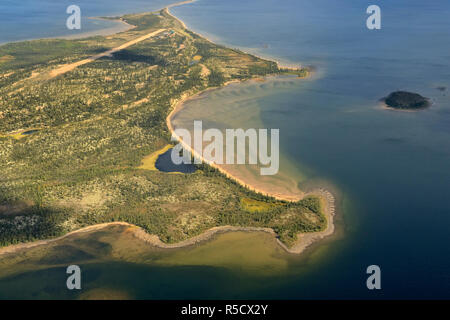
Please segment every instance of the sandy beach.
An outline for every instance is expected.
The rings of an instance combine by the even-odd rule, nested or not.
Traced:
[[[237,177],[223,167],[205,159],[188,145],[178,136],[174,132],[174,128],[171,121],[174,115],[182,109],[187,100],[194,99],[200,95],[211,90],[215,90],[218,88],[210,88],[192,95],[185,94],[179,99],[173,100],[172,109],[166,120],[166,124],[173,136],[186,149],[191,151],[192,155],[199,158],[205,163],[217,169],[228,178],[238,183],[246,188],[258,193],[272,197],[278,200],[292,202],[299,201],[305,197],[312,195],[320,197],[322,199],[324,214],[327,220],[327,226],[325,230],[318,232],[298,235],[298,240],[291,248],[287,248],[284,244],[277,239],[278,243],[288,252],[298,254],[304,251],[309,245],[334,233],[335,197],[329,191],[322,189],[317,190],[307,193],[299,192],[298,194],[292,193],[273,192],[272,189],[264,188],[256,182],[252,184],[245,180]],[[233,80],[224,84],[224,86],[241,82],[238,80]],[[266,229],[266,231],[276,235],[272,229]],[[181,20],[172,15],[176,19],[185,26]],[[256,81],[261,81],[261,77],[253,80]],[[277,60],[278,68],[282,68]],[[169,8],[166,9],[170,15]],[[286,67],[292,69],[297,69],[292,67]],[[222,227],[226,229],[231,227]],[[194,1],[186,1],[189,3]],[[233,231],[228,229],[228,231]]]
[[[199,235],[175,244],[169,244],[162,242],[158,236],[150,234],[140,227],[124,222],[114,222],[95,225],[76,230],[57,238],[13,245],[0,248],[0,256],[19,252],[25,250],[54,243],[72,236],[85,233],[98,231],[111,226],[124,226],[129,227],[135,237],[155,247],[163,249],[176,249],[191,246],[212,239],[216,234],[230,232],[264,232],[273,235],[279,245],[287,252],[293,254],[300,254],[310,245],[334,233],[335,198],[331,193],[323,189],[316,190],[293,197],[282,194],[271,194],[261,190],[256,187],[236,178],[223,169],[213,164],[209,164],[216,168],[229,178],[254,191],[266,194],[280,200],[287,201],[297,201],[306,196],[314,195],[320,197],[322,201],[323,213],[327,220],[327,226],[325,230],[313,233],[299,234],[296,242],[290,249],[278,239],[275,231],[270,228],[223,226],[212,228]],[[181,109],[182,104],[187,98],[176,102],[176,106],[167,119],[168,126],[172,132],[173,130],[170,119],[173,114]]]
[[[184,148],[191,151],[192,155],[199,158],[205,163],[216,169],[228,178],[238,183],[248,189],[261,194],[269,196],[281,201],[296,202],[308,196],[316,196],[321,198],[322,202],[323,212],[327,221],[327,227],[323,231],[312,233],[302,233],[298,235],[298,239],[293,246],[289,248],[277,239],[278,244],[285,249],[288,253],[298,254],[302,253],[308,246],[315,242],[333,234],[334,232],[335,198],[329,191],[322,189],[318,189],[307,193],[299,192],[298,194],[292,193],[288,193],[274,192],[268,188],[264,188],[256,182],[252,184],[248,183],[245,179],[238,178],[229,171],[221,166],[206,160],[174,133],[174,128],[171,121],[172,117],[183,108],[185,102],[211,90],[215,90],[218,88],[210,88],[190,96],[186,94],[179,99],[173,101],[173,106],[171,111],[166,120],[167,125],[171,133]],[[245,231],[257,231],[268,232],[272,234],[276,237],[276,233],[271,228],[243,228],[226,226],[224,227],[217,227],[209,230],[201,235],[170,247],[182,247],[210,239],[216,232]],[[155,244],[154,236],[150,236],[153,240],[148,242]]]
[[[0,257],[4,255],[17,253],[21,251],[51,244],[56,243],[61,240],[81,234],[99,231],[112,226],[121,226],[128,227],[135,237],[157,248],[164,249],[175,249],[187,247],[207,241],[211,240],[216,234],[231,232],[264,232],[273,235],[279,245],[287,252],[293,254],[300,254],[312,243],[332,234],[334,230],[333,218],[334,216],[334,206],[330,206],[332,195],[324,190],[321,190],[326,205],[325,214],[327,218],[327,228],[323,231],[315,233],[305,234],[299,235],[299,239],[290,249],[279,240],[274,230],[270,228],[246,227],[224,226],[214,227],[197,236],[191,238],[174,244],[163,243],[157,235],[150,234],[140,227],[124,222],[117,222],[105,223],[86,227],[66,234],[58,238],[43,240],[27,243],[23,243],[0,248]],[[331,198],[325,201],[326,197],[331,197]],[[315,196],[318,193],[314,192]]]

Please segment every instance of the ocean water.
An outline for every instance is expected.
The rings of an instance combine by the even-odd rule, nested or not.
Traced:
[[[97,0],[93,1],[85,0],[25,0],[21,1],[9,0],[2,0],[0,3],[0,44],[8,42],[40,38],[78,36],[82,34],[99,32],[99,30],[112,30],[117,29],[118,24],[111,21],[89,19],[93,17],[101,17],[121,15],[127,13],[143,12],[156,10],[162,8],[176,1],[168,0],[133,0],[121,1]],[[66,26],[66,21],[69,16],[65,10],[71,5],[78,5],[81,10],[81,30],[69,30]]]
[[[300,257],[281,253],[263,234],[250,239],[247,234],[220,237],[208,243],[174,253],[149,252],[142,261],[124,257],[86,264],[90,288],[101,287],[127,291],[133,298],[335,298],[450,298],[450,168],[450,24],[450,3],[445,0],[427,1],[411,0],[377,1],[382,11],[382,30],[368,30],[365,25],[367,1],[316,0],[312,1],[277,0],[200,0],[195,3],[172,9],[173,13],[186,22],[187,26],[217,42],[279,60],[286,64],[315,66],[316,72],[309,80],[277,79],[233,85],[204,95],[200,101],[190,101],[178,116],[179,125],[187,125],[194,120],[203,120],[208,126],[227,127],[251,126],[280,129],[281,157],[281,173],[303,189],[324,185],[336,193],[338,200],[337,233],[333,237],[315,245]],[[56,296],[64,291],[51,286],[61,277],[62,268],[50,267],[1,278],[4,289],[33,282],[32,290]],[[417,92],[433,100],[432,108],[419,112],[396,112],[381,109],[379,99],[399,89]],[[381,266],[382,291],[369,291],[366,287],[366,268],[373,264]],[[108,1],[108,13],[99,6],[93,15],[112,15],[114,10],[138,11],[140,4],[134,7],[121,1]],[[241,259],[254,251],[257,264]],[[6,38],[1,27],[0,42],[15,40]],[[226,259],[219,258],[216,252],[224,252],[226,247]],[[23,38],[35,37],[40,33],[36,30]],[[1,297],[8,297],[8,290],[0,290]],[[108,233],[106,242],[112,242],[113,234]],[[36,283],[44,277],[47,284]],[[42,34],[48,34],[51,29],[43,29]]]
[[[441,298],[450,296],[450,204],[447,200],[450,196],[450,32],[450,3],[446,1],[377,1],[382,13],[382,30],[366,29],[367,1],[287,1],[263,0],[255,2],[203,0],[191,5],[173,9],[174,13],[186,22],[189,27],[215,41],[268,57],[276,57],[288,65],[314,65],[317,73],[310,79],[304,80],[255,82],[232,86],[204,95],[199,102],[190,101],[179,116],[180,125],[188,126],[191,120],[201,120],[212,126],[241,127],[242,113],[251,114],[256,127],[280,128],[281,160],[288,164],[279,169],[288,176],[296,178],[301,188],[320,185],[327,186],[339,193],[338,238],[320,249],[330,258],[310,266],[315,269],[308,277],[294,277],[282,291],[293,297],[336,298],[351,297],[378,298]],[[381,109],[379,100],[395,90],[405,90],[419,93],[433,100],[432,108],[419,112],[395,112]],[[365,270],[371,264],[380,265],[383,276],[383,291],[370,293],[365,287]]]

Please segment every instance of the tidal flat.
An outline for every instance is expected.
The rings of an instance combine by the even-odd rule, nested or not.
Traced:
[[[77,234],[55,242],[8,255],[3,255],[0,261],[0,298],[5,299],[123,299],[160,298],[167,294],[173,297],[181,297],[183,290],[190,290],[201,289],[196,296],[200,296],[216,285],[213,281],[208,288],[203,288],[207,283],[199,283],[189,289],[185,287],[189,282],[183,274],[202,272],[213,273],[218,272],[216,280],[223,285],[226,278],[238,274],[249,277],[256,281],[270,281],[287,274],[300,274],[302,270],[300,260],[304,263],[305,259],[285,252],[270,234],[258,232],[233,232],[214,235],[212,239],[192,246],[180,249],[161,249],[154,247],[134,236],[132,227],[122,226],[112,226],[104,229]],[[83,280],[83,290],[76,292],[71,292],[65,287],[66,269],[69,264],[76,264],[81,267]],[[182,290],[169,293],[169,288],[161,288],[165,282]]]

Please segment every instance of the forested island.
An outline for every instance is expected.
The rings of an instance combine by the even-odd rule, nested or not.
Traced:
[[[176,101],[209,88],[221,86],[228,82],[286,73],[304,76],[308,73],[306,69],[292,70],[280,69],[277,63],[215,44],[187,29],[165,9],[160,12],[126,15],[119,19],[136,27],[124,32],[106,37],[100,36],[77,40],[49,39],[6,44],[0,47],[0,194],[0,246],[56,237],[95,224],[122,221],[139,226],[149,233],[158,235],[164,243],[176,243],[200,234],[211,228],[219,226],[271,227],[285,245],[293,245],[299,232],[317,232],[325,229],[328,225],[323,212],[323,198],[309,196],[298,202],[281,201],[249,190],[207,165],[199,165],[195,174],[171,174],[149,169],[142,165],[144,159],[170,144],[171,134],[166,125],[166,120]]]
[[[430,106],[430,100],[418,94],[404,91],[397,91],[392,93],[388,97],[384,99],[384,101],[388,107],[396,109],[412,110],[416,110],[426,108]]]

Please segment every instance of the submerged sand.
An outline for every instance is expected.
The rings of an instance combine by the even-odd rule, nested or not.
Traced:
[[[199,96],[210,90],[215,90],[218,88],[211,88],[193,95],[184,94],[180,99],[174,100],[172,110],[166,120],[167,125],[174,138],[186,149],[191,151],[192,155],[200,159],[205,163],[215,168],[228,178],[253,191],[282,201],[295,202],[299,201],[308,196],[315,196],[320,198],[322,202],[323,213],[327,221],[327,227],[322,231],[311,233],[300,233],[295,244],[290,249],[277,238],[277,242],[288,252],[298,254],[302,253],[305,249],[315,242],[333,234],[335,229],[334,221],[335,211],[335,197],[328,191],[324,189],[319,189],[306,193],[302,192],[296,186],[291,188],[275,187],[266,183],[262,176],[255,177],[250,174],[250,171],[244,172],[240,169],[238,174],[235,166],[225,165],[220,165],[210,162],[200,155],[190,146],[183,141],[174,131],[174,127],[171,120],[176,114],[182,110],[186,102]],[[245,228],[225,226],[213,228],[199,236],[170,247],[177,247],[184,246],[208,239],[218,232],[237,231],[256,231],[272,233],[276,238],[277,236],[273,229],[267,228]],[[225,84],[226,86],[237,81],[233,81]],[[253,81],[261,81],[257,79]]]

